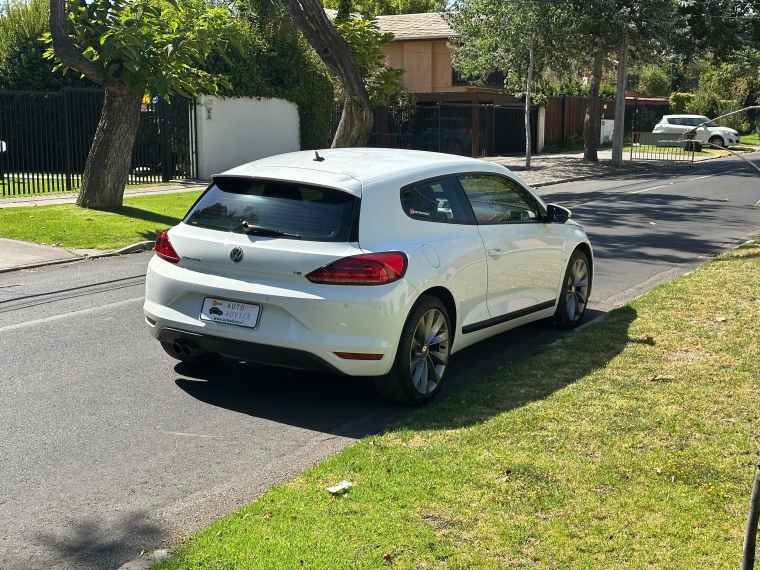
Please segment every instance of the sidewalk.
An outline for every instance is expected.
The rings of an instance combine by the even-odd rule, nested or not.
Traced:
[[[619,169],[613,167],[611,163],[612,153],[611,149],[598,150],[599,163],[588,163],[582,161],[583,151],[579,151],[560,153],[545,153],[532,156],[531,161],[531,170],[524,171],[525,156],[493,157],[487,157],[483,159],[505,166],[514,172],[525,182],[533,187],[537,187],[615,174],[623,174],[667,166],[676,165],[688,166],[689,162],[652,161],[636,161],[632,162],[624,156],[623,166]],[[720,157],[713,155],[695,156],[695,162],[715,159]]]
[[[169,194],[204,190],[208,185],[209,181],[191,180],[185,181],[175,181],[170,184],[158,186],[151,186],[131,188],[126,189],[124,193],[124,198],[152,195]],[[75,203],[79,193],[67,193],[63,194],[53,194],[16,197],[0,198],[0,209],[5,208],[29,206],[40,206],[62,204],[71,204]]]

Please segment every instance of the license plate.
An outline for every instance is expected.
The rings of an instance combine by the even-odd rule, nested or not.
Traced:
[[[258,325],[258,321],[261,308],[260,305],[216,298],[205,298],[200,317],[203,320],[254,328]]]

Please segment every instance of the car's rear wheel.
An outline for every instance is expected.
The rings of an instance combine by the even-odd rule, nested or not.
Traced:
[[[439,390],[444,379],[450,354],[451,340],[450,320],[444,304],[435,297],[425,295],[421,297],[412,310],[403,328],[393,366],[388,374],[375,378],[375,386],[380,395],[388,400],[405,405],[421,405],[429,401]]]
[[[713,145],[716,145],[721,147],[725,147],[725,145],[724,141],[722,137],[717,135],[712,137],[711,137],[708,142]]]
[[[559,327],[569,329],[576,327],[582,320],[586,310],[591,281],[590,266],[588,258],[583,251],[576,250],[571,257],[566,270],[558,306],[553,320]]]
[[[173,343],[161,341],[161,345],[167,354],[173,358],[189,364],[205,366],[212,364],[219,360],[220,354],[204,351],[196,351],[192,345],[185,343],[184,344],[178,341]]]

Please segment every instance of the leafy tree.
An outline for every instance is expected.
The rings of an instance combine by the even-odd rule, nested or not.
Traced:
[[[523,80],[523,92],[525,96],[526,168],[530,168],[531,155],[530,104],[534,73],[539,75],[550,66],[561,64],[553,57],[559,52],[565,26],[563,19],[564,12],[556,6],[539,2],[521,2],[497,0],[459,0],[453,12],[447,15],[448,22],[460,35],[458,45],[452,46],[453,66],[464,74],[485,77],[495,71],[502,71],[509,77],[520,76]]]
[[[595,0],[567,0],[566,4],[573,27],[568,33],[569,40],[567,44],[570,53],[577,59],[589,58],[592,70],[587,110],[584,122],[584,160],[597,162],[597,142],[595,134],[595,119],[599,101],[599,88],[605,63],[616,50],[618,57],[618,73],[615,130],[613,137],[613,163],[620,164],[622,160],[622,136],[623,132],[624,92],[629,46],[636,45],[636,56],[643,60],[652,51],[658,48],[661,43],[672,31],[676,6],[673,0],[609,0],[602,2]]]
[[[385,56],[381,49],[390,43],[394,37],[392,33],[381,33],[378,27],[374,22],[363,19],[350,18],[341,20],[336,20],[335,25],[347,44],[350,52],[358,65],[361,76],[364,80],[370,101],[374,104],[386,104],[389,97],[399,92],[399,84],[404,72],[404,69],[395,69],[383,63]]]
[[[113,208],[122,205],[124,187],[128,178],[131,155],[140,116],[141,103],[145,95],[166,97],[175,94],[193,97],[200,89],[215,93],[219,86],[231,86],[226,78],[201,70],[204,60],[212,53],[226,54],[234,28],[228,9],[207,4],[202,0],[95,0],[91,2],[71,0],[65,11],[65,0],[50,0],[50,57],[58,58],[61,67],[72,69],[105,88],[104,107],[86,163],[77,205],[90,208]]]
[[[661,67],[654,65],[648,65],[640,68],[638,72],[639,78],[639,90],[643,96],[665,96],[670,94],[670,79],[667,73]]]
[[[43,55],[47,47],[41,36],[48,31],[48,23],[49,5],[47,0],[32,0],[28,2],[21,0],[11,0],[0,6],[0,89],[9,90],[25,90],[48,91],[58,90],[62,87],[93,87],[92,83],[81,79],[72,74],[52,73],[54,63],[45,59]]]

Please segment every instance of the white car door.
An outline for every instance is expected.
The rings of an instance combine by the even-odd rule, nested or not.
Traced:
[[[486,249],[488,281],[487,294],[487,306],[492,319],[512,316],[516,318],[554,306],[561,277],[562,248],[563,238],[556,233],[550,223],[544,223],[538,203],[530,193],[513,179],[492,174],[472,174],[459,176],[459,180],[470,202]]]

